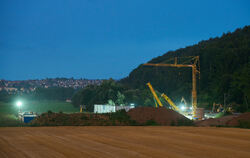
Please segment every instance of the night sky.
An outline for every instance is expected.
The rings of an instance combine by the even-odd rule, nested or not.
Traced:
[[[221,36],[224,32],[233,31],[237,28],[243,27],[250,24],[250,0],[174,0],[76,0],[0,0],[0,79],[14,80],[35,79],[62,77],[71,77],[78,78],[99,79],[110,78],[119,79],[127,76],[129,72],[141,64],[170,50],[173,50],[195,44],[201,40],[205,40],[211,37]]]

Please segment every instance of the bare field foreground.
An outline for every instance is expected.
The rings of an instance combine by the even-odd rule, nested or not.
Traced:
[[[83,126],[81,127],[12,127],[0,128],[0,157],[21,158],[25,157],[38,158],[53,157],[57,158],[69,157],[73,158],[84,157],[99,157],[103,158],[108,157],[134,157],[138,158],[140,157],[183,158],[238,158],[250,158],[250,129],[226,128],[204,127],[180,127],[158,126]]]

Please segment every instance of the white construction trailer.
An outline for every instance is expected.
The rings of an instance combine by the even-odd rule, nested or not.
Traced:
[[[124,110],[128,111],[133,108],[135,108],[135,107],[134,105],[128,106],[121,106],[105,105],[99,105],[95,104],[94,107],[94,113],[108,113],[115,112],[119,110],[126,109]]]

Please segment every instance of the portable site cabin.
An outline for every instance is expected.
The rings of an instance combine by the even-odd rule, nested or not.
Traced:
[[[124,109],[127,113],[130,109],[132,109],[136,107],[133,105],[129,105],[131,106],[116,106],[116,111]]]
[[[126,109],[124,110],[128,111],[133,108],[135,108],[135,107],[134,105],[128,106],[121,106],[105,105],[94,105],[94,113],[108,113],[115,112],[119,110]]]
[[[109,105],[94,105],[94,113],[109,113],[117,111],[115,110],[115,106]]]
[[[19,118],[20,118],[22,122],[27,123],[31,122],[33,119],[37,117],[37,114],[33,112],[25,112],[20,114],[19,113]]]

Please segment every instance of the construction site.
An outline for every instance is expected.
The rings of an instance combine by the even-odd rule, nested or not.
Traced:
[[[153,1],[139,0],[37,0],[16,1],[12,0],[0,0],[1,13],[0,46],[0,158],[161,158],[250,158],[250,19],[250,0],[234,1],[223,0],[191,1],[182,0],[178,1],[164,0]]]
[[[50,113],[39,115],[27,114],[23,113],[18,116],[23,122],[41,126],[52,125],[144,125],[150,121],[159,125],[185,125],[208,126],[218,126],[239,127],[243,121],[248,128],[249,113],[243,113],[243,114],[234,112],[234,108],[225,104],[225,105],[213,103],[212,109],[208,109],[200,108],[197,102],[198,95],[197,92],[197,78],[199,81],[200,75],[200,65],[199,56],[189,56],[187,57],[179,57],[171,58],[163,63],[146,63],[142,66],[151,67],[162,67],[185,68],[189,71],[191,70],[192,74],[192,79],[191,102],[189,105],[183,96],[181,100],[181,104],[177,105],[165,94],[155,90],[150,82],[146,83],[145,85],[151,93],[152,98],[150,99],[154,100],[155,105],[150,105],[147,107],[133,104],[127,105],[121,104],[117,105],[112,100],[110,104],[95,104],[93,112],[87,112],[84,105],[80,105],[80,113],[69,114],[57,113]],[[119,118],[112,113],[118,113],[124,109],[120,120],[115,120]],[[227,123],[235,119],[238,119],[235,124]],[[69,123],[62,122],[68,119]],[[21,102],[18,102],[19,106],[21,106]]]
[[[212,110],[204,110],[204,108],[199,108],[199,103],[197,103],[197,81],[200,72],[199,68],[199,56],[191,57],[192,64],[178,64],[178,58],[174,58],[174,63],[169,64],[155,63],[146,63],[144,66],[182,67],[191,68],[192,74],[192,92],[191,90],[192,101],[189,106],[184,98],[180,99],[183,104],[177,105],[164,93],[158,94],[149,81],[146,85],[151,93],[155,104],[148,107],[142,107],[133,105],[119,106],[105,104],[101,105],[96,104],[92,113],[84,111],[84,105],[80,105],[80,111],[72,114],[48,112],[39,115],[32,113],[24,113],[19,115],[23,127],[10,127],[0,128],[0,158],[45,157],[169,157],[173,158],[194,157],[200,158],[223,157],[237,157],[246,158],[250,157],[250,133],[249,129],[240,129],[243,128],[249,128],[250,112],[242,113],[234,113],[233,108],[214,103]],[[225,113],[229,114],[216,118],[215,115]],[[167,105],[162,104],[163,99]],[[227,127],[241,127],[241,128],[229,128]],[[22,103],[18,102],[19,108]]]

